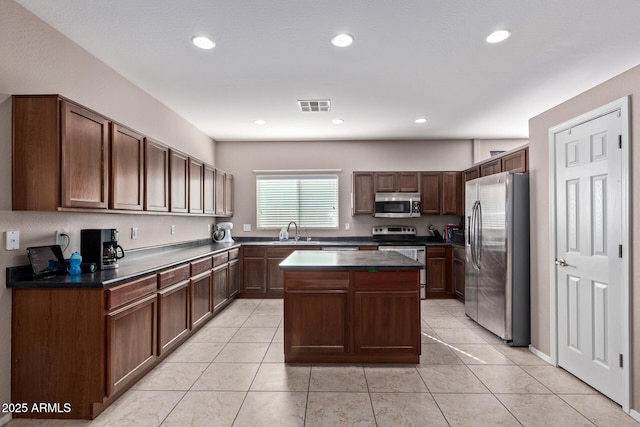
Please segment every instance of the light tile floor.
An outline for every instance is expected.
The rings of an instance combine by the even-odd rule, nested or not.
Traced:
[[[636,422],[611,401],[563,370],[552,367],[526,349],[506,346],[495,336],[465,317],[463,304],[453,300],[422,300],[422,354],[420,365],[335,365],[283,364],[282,300],[255,300],[241,299],[235,301],[147,375],[94,421],[12,420],[8,426],[252,426],[395,426],[639,426]]]

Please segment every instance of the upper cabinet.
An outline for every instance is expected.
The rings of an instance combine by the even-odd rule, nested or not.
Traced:
[[[144,136],[119,124],[111,123],[111,186],[110,209],[142,210],[144,202]]]
[[[423,172],[420,174],[421,178],[421,206],[423,215],[439,215],[441,210],[442,172]]]
[[[461,172],[420,172],[422,215],[461,215],[463,210]]]
[[[419,192],[419,181],[417,172],[374,172],[374,192]]]
[[[501,159],[502,163],[502,171],[521,172],[528,172],[528,148],[503,156]]]
[[[374,196],[375,192],[374,187],[374,172],[353,172],[352,181],[352,215],[374,215]]]
[[[14,95],[12,101],[12,209],[39,211],[108,209],[120,211],[164,212],[231,216],[233,212],[233,176],[220,171],[219,190],[216,184],[216,170],[200,160],[174,150],[135,131],[58,95]],[[214,196],[220,191],[219,210]]]
[[[13,96],[13,131],[12,138],[13,210],[56,210],[60,208],[91,208],[104,209],[108,208],[109,187],[109,121],[96,113],[56,96]]]
[[[169,182],[169,147],[148,138],[146,138],[145,143],[145,210],[152,211],[165,212],[169,212],[169,195],[170,191]]]
[[[464,182],[474,179],[480,176],[485,176],[503,172],[510,172],[523,173],[529,171],[528,160],[528,147],[524,147],[501,155],[497,157],[493,157],[462,172]]]

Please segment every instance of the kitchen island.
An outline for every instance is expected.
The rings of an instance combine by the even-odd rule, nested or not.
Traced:
[[[420,326],[419,270],[423,266],[418,262],[395,252],[361,251],[295,251],[279,265],[284,272],[284,341],[285,363],[419,363],[421,349]]]

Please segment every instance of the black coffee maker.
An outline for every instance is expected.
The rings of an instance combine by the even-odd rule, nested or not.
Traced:
[[[118,269],[118,260],[124,257],[124,250],[118,243],[118,229],[83,229],[81,232],[81,248],[80,252],[84,263],[95,263],[99,270]]]

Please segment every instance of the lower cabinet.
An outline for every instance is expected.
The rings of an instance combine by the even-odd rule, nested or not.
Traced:
[[[464,302],[466,265],[465,250],[464,248],[453,247],[453,264],[452,273],[453,287],[454,293],[456,298],[463,302]]]
[[[239,268],[239,259],[231,260],[229,262],[228,280],[229,298],[233,298],[238,294],[240,289],[239,282],[240,275]]]
[[[427,247],[426,252],[426,298],[454,298],[453,288],[452,290],[451,270],[452,248],[448,246],[439,246],[435,247]]]
[[[190,283],[191,320],[190,323],[190,328],[192,329],[207,321],[209,317],[211,317],[213,313],[212,299],[213,295],[212,278],[211,272],[209,271],[191,278]]]
[[[174,285],[162,290],[158,291],[158,336],[159,340],[158,345],[159,354],[162,354],[180,344],[185,337],[189,334],[190,326],[189,280],[185,280]]]
[[[214,303],[213,307],[213,311],[216,312],[223,308],[227,303],[229,299],[229,289],[228,285],[229,271],[229,267],[228,262],[224,264],[216,267],[212,270],[214,291],[213,298]]]
[[[109,396],[137,379],[136,374],[143,372],[153,364],[157,355],[156,329],[157,307],[156,295],[152,294],[142,299],[107,314],[107,386],[106,395]]]

